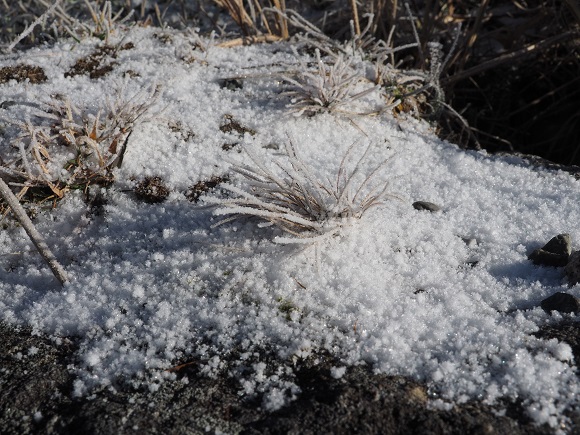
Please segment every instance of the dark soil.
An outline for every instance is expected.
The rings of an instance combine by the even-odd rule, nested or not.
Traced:
[[[306,364],[297,370],[297,383],[303,392],[290,406],[273,413],[263,412],[258,403],[239,399],[237,382],[225,377],[210,379],[199,375],[194,364],[177,367],[178,381],[162,383],[157,392],[139,391],[129,388],[120,388],[115,392],[105,389],[98,391],[91,397],[72,398],[74,376],[67,367],[75,362],[75,339],[62,339],[59,345],[46,337],[34,335],[27,329],[19,330],[0,322],[0,426],[2,434],[129,434],[133,433],[162,434],[238,433],[251,434],[353,434],[547,434],[550,428],[534,426],[517,403],[508,403],[505,415],[500,417],[492,407],[475,402],[459,406],[449,411],[432,410],[427,408],[428,396],[426,387],[420,383],[403,377],[374,374],[365,366],[349,368],[342,378],[334,379],[329,372],[334,362],[329,358],[315,366]],[[537,334],[545,339],[555,337],[573,345],[574,356],[578,357],[580,339],[578,323],[567,323],[546,328]],[[571,433],[580,428],[580,416],[570,415],[575,427],[569,428]]]
[[[165,184],[161,177],[147,177],[135,186],[135,194],[137,198],[145,202],[153,204],[162,202],[166,200],[170,192],[169,188]]]
[[[132,43],[128,43],[119,47],[115,47],[105,44],[97,48],[94,52],[87,56],[79,59],[77,61],[64,75],[66,77],[73,77],[77,75],[83,75],[88,74],[91,79],[97,79],[103,77],[112,71],[117,64],[115,61],[107,62],[108,60],[117,58],[117,52],[120,50],[128,50],[134,47]]]
[[[39,84],[47,81],[47,77],[43,69],[37,66],[23,65],[18,65],[16,66],[8,66],[0,68],[0,84],[3,84],[13,80],[20,82],[27,80],[32,84]]]

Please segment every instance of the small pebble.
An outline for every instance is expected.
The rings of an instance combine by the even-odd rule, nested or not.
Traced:
[[[559,234],[551,239],[544,247],[534,250],[528,257],[534,264],[543,266],[562,267],[566,266],[571,252],[571,239],[569,234]]]
[[[433,203],[424,201],[417,201],[412,204],[415,209],[420,210],[427,210],[432,212],[436,212],[441,211],[441,207]]]
[[[568,262],[564,270],[568,279],[569,285],[573,286],[574,285],[580,283],[580,251],[576,251],[569,256]]]
[[[545,299],[541,303],[541,308],[545,311],[549,313],[552,311],[557,311],[563,313],[576,313],[580,312],[580,299],[570,294],[562,292],[558,292]]]

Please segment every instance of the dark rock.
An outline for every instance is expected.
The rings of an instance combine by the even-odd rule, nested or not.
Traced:
[[[565,272],[568,279],[569,285],[574,285],[580,282],[580,251],[576,251],[569,256],[568,262],[565,268]]]
[[[548,252],[565,255],[563,254],[571,255],[571,238],[569,234],[559,234],[550,240],[542,249]]]
[[[568,261],[569,256],[567,255],[556,254],[545,251],[541,249],[537,249],[527,257],[536,265],[543,266],[558,267],[562,267],[566,265]]]
[[[545,299],[541,302],[541,306],[543,310],[549,313],[552,311],[557,311],[563,313],[576,313],[580,312],[580,299],[570,294],[562,292],[558,292]]]
[[[544,247],[534,250],[528,257],[534,264],[543,266],[562,267],[566,266],[571,252],[571,240],[569,234],[559,234],[550,240]]]
[[[420,210],[425,210],[433,212],[436,212],[441,211],[441,207],[433,203],[424,201],[417,201],[412,204],[415,209]]]

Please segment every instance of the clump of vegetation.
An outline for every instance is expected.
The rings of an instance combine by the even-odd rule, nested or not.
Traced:
[[[295,42],[336,57],[340,53],[353,53],[353,47],[365,58],[375,63],[376,71],[373,81],[382,86],[389,105],[400,99],[395,112],[411,111],[433,123],[440,135],[464,147],[483,148],[493,151],[517,151],[536,154],[566,164],[580,164],[580,155],[577,138],[580,134],[580,118],[576,102],[579,93],[580,59],[577,55],[577,46],[580,39],[580,9],[575,1],[554,2],[547,0],[532,3],[509,0],[500,5],[487,1],[458,3],[450,0],[410,3],[391,0],[313,2],[295,2],[288,0],[282,9],[266,1],[256,1],[262,8],[252,13],[252,2],[235,2],[238,8],[227,8],[230,14],[241,13],[251,25],[232,20],[255,34],[266,33],[262,23],[265,14],[273,14],[285,19],[289,33]],[[306,90],[312,80],[302,80],[298,92],[303,96],[298,103],[313,108],[324,107],[324,102],[313,88]]]
[[[17,2],[0,2],[0,44],[7,43],[5,50],[9,52],[15,49],[19,45],[34,45],[40,42],[54,41],[62,37],[71,37],[78,41],[88,37],[96,37],[107,43],[111,35],[115,33],[118,25],[128,21],[133,14],[133,9],[124,15],[124,8],[112,5],[116,2],[98,0],[94,2],[75,2],[60,0],[49,2],[41,0],[24,0]],[[117,8],[116,14],[112,11]]]
[[[259,42],[271,42],[289,39],[288,23],[284,13],[286,9],[286,0],[280,0],[253,1],[245,2],[242,0],[214,0],[214,3],[221,7],[226,9],[241,31],[244,37],[226,42],[224,46],[229,46]]]
[[[310,243],[337,234],[344,225],[353,219],[359,219],[371,208],[381,204],[387,199],[388,184],[380,178],[388,160],[381,162],[368,172],[363,173],[362,169],[367,159],[370,145],[358,159],[353,156],[354,146],[350,148],[343,158],[334,181],[320,179],[299,157],[291,143],[286,146],[287,164],[276,162],[284,175],[279,176],[269,169],[255,156],[248,152],[254,166],[234,166],[233,170],[243,177],[244,184],[241,188],[230,184],[221,184],[222,188],[234,195],[228,198],[207,198],[206,201],[215,205],[214,215],[229,215],[229,217],[219,222],[215,226],[240,218],[252,218],[262,221],[258,226],[263,227],[275,226],[291,237],[278,236],[273,240],[278,243]]]
[[[376,65],[375,83],[381,86],[389,107],[399,99],[396,112],[411,111],[430,120],[442,136],[465,147],[483,147],[493,151],[519,151],[536,154],[567,164],[580,164],[577,139],[580,129],[580,118],[574,102],[578,99],[580,60],[576,54],[580,33],[580,7],[572,0],[557,2],[546,0],[532,3],[509,0],[499,5],[488,1],[459,3],[449,0],[412,3],[384,0],[357,2],[350,0],[325,1],[271,0],[204,0],[197,2],[159,0],[152,5],[145,1],[137,5],[124,0],[82,2],[24,0],[17,2],[0,2],[0,44],[10,51],[18,47],[70,36],[78,40],[92,36],[107,41],[124,22],[135,21],[146,25],[203,27],[203,32],[215,31],[228,39],[218,44],[224,46],[291,39],[297,46],[305,45],[335,56],[355,48]],[[317,92],[308,91],[310,80],[304,77],[298,79],[298,105],[319,106]],[[438,44],[445,59],[433,57],[433,47]],[[328,67],[336,62],[323,57]],[[236,28],[241,36],[236,39],[232,32]],[[210,11],[215,18],[211,19],[202,11]],[[224,13],[229,15],[231,21],[224,20]],[[350,39],[350,48],[342,43]],[[304,71],[316,75],[316,71]]]
[[[113,180],[113,169],[121,165],[131,132],[140,121],[144,121],[147,113],[156,100],[159,90],[154,87],[146,92],[141,92],[129,98],[125,97],[122,90],[118,91],[115,99],[108,102],[95,113],[91,110],[78,108],[66,97],[56,96],[50,101],[37,107],[33,117],[27,120],[19,120],[4,115],[0,119],[16,128],[17,132],[11,141],[12,145],[18,151],[14,159],[4,162],[0,167],[0,176],[8,181],[14,186],[21,186],[21,197],[28,192],[44,193],[46,197],[62,198],[70,189],[83,189],[92,184],[109,185]]]
[[[331,65],[322,61],[320,51],[316,48],[316,70],[312,72],[303,63],[300,70],[295,77],[284,77],[291,86],[285,92],[291,99],[290,107],[299,115],[303,114],[312,115],[322,112],[335,112],[375,90],[373,86],[360,90],[358,85],[362,78],[359,72],[354,69],[350,63],[350,58],[339,55]]]
[[[224,121],[219,128],[221,132],[228,134],[234,134],[241,138],[247,133],[252,136],[256,134],[255,130],[246,126],[242,124],[231,115],[227,113],[224,117]],[[229,151],[239,146],[241,144],[237,141],[233,142],[225,142],[222,146],[223,151]]]
[[[292,300],[281,297],[277,298],[279,312],[284,316],[286,320],[290,322],[296,314],[293,313],[296,313],[300,314],[300,308],[296,306],[296,305]]]

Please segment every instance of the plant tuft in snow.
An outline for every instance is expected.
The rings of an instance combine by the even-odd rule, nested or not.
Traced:
[[[290,96],[291,100],[289,107],[293,109],[299,117],[303,114],[312,115],[323,112],[335,112],[340,108],[372,92],[376,88],[372,86],[360,91],[358,84],[364,78],[354,68],[352,64],[352,57],[346,57],[341,54],[337,56],[332,64],[327,64],[321,59],[320,51],[316,48],[316,69],[312,72],[301,59],[301,68],[296,77],[284,77],[291,87],[284,94]]]
[[[286,146],[286,154],[290,165],[275,162],[284,175],[278,176],[254,155],[247,152],[255,167],[238,165],[233,167],[234,171],[243,176],[245,183],[243,189],[230,184],[225,184],[221,186],[236,196],[232,198],[209,198],[205,200],[218,206],[214,211],[214,215],[234,215],[219,222],[215,226],[243,217],[252,217],[265,221],[260,227],[275,225],[292,237],[277,237],[273,240],[278,243],[310,243],[337,234],[344,224],[354,219],[360,219],[367,210],[383,203],[388,196],[386,192],[388,185],[379,177],[389,159],[382,161],[368,173],[362,173],[362,165],[368,157],[370,144],[358,159],[353,155],[354,143],[343,157],[335,180],[322,180],[299,158],[293,145],[290,141]]]
[[[121,165],[129,136],[139,121],[144,121],[144,116],[158,98],[159,88],[153,85],[150,89],[139,92],[131,97],[125,97],[123,89],[117,91],[115,100],[107,100],[106,107],[100,107],[96,114],[88,110],[78,108],[66,97],[55,96],[49,103],[40,105],[34,116],[24,121],[3,115],[1,119],[17,127],[20,133],[11,141],[19,151],[19,156],[0,168],[6,176],[19,181],[25,190],[34,186],[46,186],[60,199],[68,189],[90,184],[108,184],[113,181],[111,170]],[[69,152],[67,161],[63,161],[60,146],[64,146]]]

